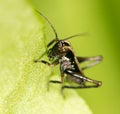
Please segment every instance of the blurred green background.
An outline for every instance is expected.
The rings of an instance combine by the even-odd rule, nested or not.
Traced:
[[[119,35],[120,37],[120,1],[116,0],[112,1],[102,0],[29,0],[29,1],[33,6],[36,9],[40,11],[49,18],[50,21],[52,22],[58,33],[60,38],[63,38],[76,33],[80,33],[87,32],[89,35],[82,37],[74,38],[70,40],[72,44],[77,55],[82,56],[88,56],[103,55],[104,58],[101,64],[98,65],[85,71],[85,74],[89,77],[93,78],[94,79],[101,80],[103,83],[102,87],[101,87],[97,89],[88,89],[78,90],[79,95],[83,97],[93,111],[94,114],[118,114],[120,113],[119,109],[120,95],[120,84],[119,86],[120,78],[120,69],[119,71],[120,65],[120,53],[119,49],[120,41]],[[47,30],[47,40],[49,41],[53,39],[54,35],[50,27],[48,25]]]

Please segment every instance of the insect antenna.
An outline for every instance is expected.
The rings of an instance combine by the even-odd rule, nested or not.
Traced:
[[[49,21],[47,17],[42,14],[42,13],[37,10],[35,11],[40,14],[48,23],[51,27],[55,35],[55,39],[51,41],[48,45],[49,48],[49,44],[50,45],[56,41],[60,40],[58,38],[58,37],[57,33],[54,27],[50,21]]]
[[[86,33],[80,33],[82,34],[77,34],[67,37],[64,39],[61,40],[67,40],[72,38],[75,37],[87,35]]]
[[[48,47],[54,43],[54,42],[59,40],[54,39],[48,43],[47,46]]]

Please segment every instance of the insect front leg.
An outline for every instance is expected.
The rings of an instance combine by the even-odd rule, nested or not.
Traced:
[[[96,65],[97,64],[101,62],[103,57],[101,56],[96,56],[92,57],[77,57],[78,62],[81,63],[89,61],[93,62],[84,67],[82,67],[82,70],[84,70],[91,67]]]
[[[41,62],[51,67],[52,67],[56,66],[59,62],[59,60],[57,59],[51,63],[48,62],[43,60],[39,61],[34,61],[37,62]]]
[[[87,85],[84,83],[80,83],[80,86],[68,86],[66,85],[62,86],[61,90],[63,94],[63,90],[66,88],[73,89],[88,88],[96,88],[102,85],[102,82],[101,81],[97,81],[86,77],[82,75],[77,73],[70,70],[65,70],[65,73],[73,77],[76,77],[77,80],[77,78],[83,80],[87,82],[93,83],[95,85]]]

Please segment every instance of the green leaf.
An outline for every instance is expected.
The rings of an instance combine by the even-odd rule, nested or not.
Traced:
[[[0,62],[0,114],[69,114],[92,114],[89,108],[86,104],[84,100],[78,96],[76,92],[72,90],[65,91],[66,98],[63,97],[60,92],[60,85],[51,84],[50,91],[47,91],[46,85],[48,81],[53,75],[51,68],[41,63],[35,63],[32,61],[42,55],[45,50],[45,42],[43,24],[42,19],[38,17],[35,11],[31,7],[28,3],[22,0],[12,0],[8,1],[1,1],[0,6]],[[56,78],[60,78],[60,76],[53,77]]]

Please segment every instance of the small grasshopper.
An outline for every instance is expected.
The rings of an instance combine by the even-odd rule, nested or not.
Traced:
[[[37,11],[49,24],[51,27],[55,35],[55,39],[48,43],[47,48],[49,48],[47,52],[47,55],[49,59],[50,62],[51,60],[51,63],[48,62],[43,60],[36,60],[33,62],[41,62],[47,65],[52,67],[57,65],[60,64],[61,81],[54,80],[50,80],[49,83],[56,83],[60,84],[64,83],[64,79],[66,79],[66,81],[71,81],[79,85],[77,86],[73,86],[63,85],[61,88],[62,93],[64,89],[67,88],[71,89],[88,88],[94,88],[98,87],[102,85],[102,82],[100,81],[94,80],[85,76],[83,72],[83,70],[84,70],[93,66],[97,64],[102,60],[102,56],[86,57],[80,57],[76,56],[69,42],[68,43],[68,39],[79,36],[80,36],[85,34],[78,34],[71,36],[68,37],[64,39],[59,40],[57,33],[55,29],[49,20],[43,14],[38,11]],[[79,63],[88,62],[86,61],[90,61],[93,63],[91,63],[86,66],[81,68],[79,67]],[[86,82],[89,82],[94,84],[86,84]],[[53,44],[54,44],[50,49],[49,47]]]

